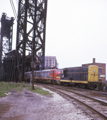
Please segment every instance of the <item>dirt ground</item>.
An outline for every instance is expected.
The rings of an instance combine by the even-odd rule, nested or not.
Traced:
[[[53,94],[48,96],[44,96],[34,93],[31,92],[25,89],[20,93],[18,92],[14,89],[15,90],[12,90],[8,96],[1,98],[0,99],[0,120],[92,120],[86,113],[79,108],[78,109],[78,105],[73,104],[72,102],[67,100],[56,93],[49,91],[53,93]]]

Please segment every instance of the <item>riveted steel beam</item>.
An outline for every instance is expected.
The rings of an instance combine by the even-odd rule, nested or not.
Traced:
[[[46,20],[47,4],[47,0],[19,0],[18,10],[17,33],[16,49],[17,53],[16,70],[17,76],[21,75],[21,80],[25,79],[24,78],[24,73],[28,68],[25,67],[29,65],[25,64],[28,63],[27,58],[27,56],[31,56],[33,53],[33,59],[35,63],[35,71],[39,66],[39,68],[44,69],[44,65],[45,47],[45,38]],[[38,54],[40,55],[38,60]],[[30,63],[30,60],[29,61]]]

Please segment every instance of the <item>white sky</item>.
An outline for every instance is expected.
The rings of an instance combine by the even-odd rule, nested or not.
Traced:
[[[90,63],[91,63],[93,58],[96,58],[96,62],[102,63],[106,63],[107,65],[107,0],[48,0],[47,20],[46,27],[46,44],[45,48],[46,48],[45,52],[46,56],[56,56],[59,66],[59,68],[68,67],[81,66],[81,64]],[[0,0],[0,13],[1,17],[3,12],[7,13],[7,16],[12,17],[14,17],[12,9],[9,0]],[[14,26],[14,31],[13,35],[14,41],[13,49],[15,49],[15,45],[16,37],[15,38],[16,32],[16,20]],[[13,0],[15,5],[17,5],[17,0]]]

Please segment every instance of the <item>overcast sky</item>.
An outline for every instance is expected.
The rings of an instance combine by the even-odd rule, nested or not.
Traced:
[[[48,0],[47,20],[46,27],[46,44],[45,48],[46,48],[45,52],[46,56],[56,56],[59,67],[59,68],[68,67],[81,66],[81,64],[90,63],[91,63],[93,58],[96,58],[96,62],[101,63],[106,63],[107,65],[107,0]],[[3,12],[7,13],[7,16],[11,17],[15,17],[14,16],[9,0],[0,0],[0,13],[1,17]],[[16,40],[15,33],[16,35],[16,22],[15,20],[14,29],[14,41],[13,44]],[[17,5],[17,1],[19,0],[13,0],[15,5],[16,7]],[[15,49],[15,44],[14,43],[13,49]]]

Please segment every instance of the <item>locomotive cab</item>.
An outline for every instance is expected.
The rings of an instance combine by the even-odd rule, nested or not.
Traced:
[[[98,66],[92,65],[88,67],[88,82],[98,82]]]
[[[99,76],[100,76],[101,72],[99,71],[101,71],[99,67],[95,65],[92,65],[88,67],[88,84],[90,87],[90,89],[99,88],[100,85],[101,87],[102,81]]]

